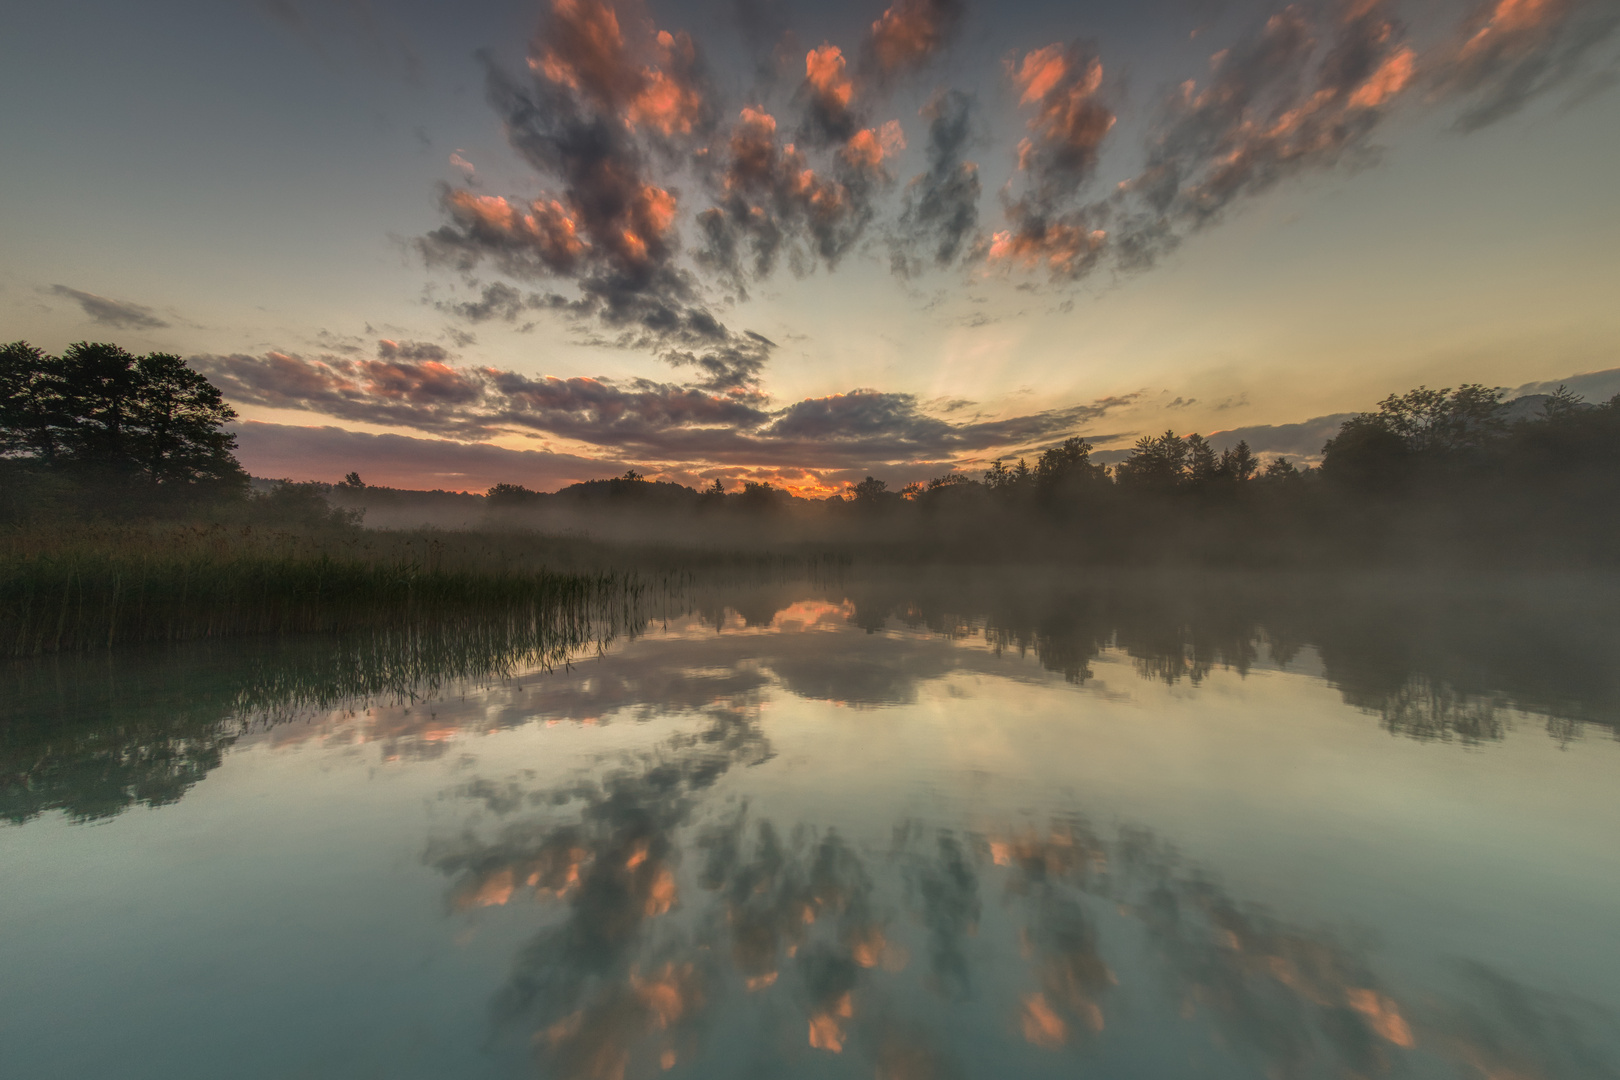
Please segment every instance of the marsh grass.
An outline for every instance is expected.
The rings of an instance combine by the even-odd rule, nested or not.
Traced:
[[[468,640],[501,623],[504,636],[529,634],[536,641],[581,614],[637,595],[649,585],[638,573],[603,568],[552,570],[534,547],[475,534],[304,532],[192,525],[11,531],[0,535],[0,655],[25,656],[147,642],[175,642],[250,635],[372,632],[446,642]]]

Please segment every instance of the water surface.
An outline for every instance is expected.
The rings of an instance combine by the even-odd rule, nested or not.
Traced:
[[[1202,1077],[1620,1077],[1620,867],[1615,629],[1600,603],[1365,587],[1325,595],[1164,592],[937,581],[753,585],[651,604],[632,618],[607,620],[566,665],[542,650],[326,642],[125,652],[14,665],[4,727],[0,849],[0,1039],[9,1075],[32,1077]]]

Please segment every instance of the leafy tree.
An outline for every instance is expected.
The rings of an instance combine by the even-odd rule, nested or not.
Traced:
[[[116,469],[128,468],[134,463],[128,426],[137,405],[138,379],[135,357],[119,346],[107,343],[78,342],[70,345],[61,358],[61,380],[66,444],[73,458]]]
[[[220,391],[201,374],[187,367],[176,354],[152,353],[135,361],[135,392],[126,420],[131,454],[151,482],[159,484],[214,482],[228,482],[242,479],[242,471],[233,454],[237,437],[224,429],[224,425],[236,419],[237,413],[223,401]]]
[[[531,504],[539,499],[540,494],[522,485],[502,482],[491,486],[485,493],[486,504],[493,507],[513,507]]]
[[[1115,477],[1125,486],[1149,489],[1168,490],[1178,487],[1186,477],[1188,445],[1171,430],[1158,437],[1145,436],[1138,441],[1129,458],[1118,466]]]
[[[869,475],[865,480],[852,486],[853,499],[857,504],[870,507],[878,505],[886,500],[888,496],[886,482],[875,478]]]
[[[349,471],[344,477],[339,486],[345,487],[355,490],[362,490],[367,486],[360,476],[357,471]]]
[[[245,475],[234,457],[235,438],[224,426],[237,417],[216,388],[174,354],[154,353],[138,358],[114,344],[77,342],[58,359],[20,341],[0,348],[0,454],[27,457],[47,466],[71,463],[113,477],[142,478],[154,485],[245,484]]]
[[[1103,478],[1103,469],[1090,461],[1091,445],[1083,438],[1071,437],[1059,445],[1043,451],[1037,461],[1033,474],[1036,487],[1045,497],[1053,497],[1059,492],[1094,483]]]
[[[52,462],[58,451],[63,406],[60,361],[22,340],[0,346],[0,456],[26,456]]]

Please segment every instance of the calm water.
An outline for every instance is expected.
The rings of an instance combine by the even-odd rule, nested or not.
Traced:
[[[426,1077],[1361,1077],[1603,1078],[1620,1076],[1620,708],[1620,629],[1595,593],[1413,596],[1401,586],[1348,586],[1326,594],[1103,590],[985,581],[952,587],[769,584],[673,602],[599,629],[612,640],[559,669],[493,648],[486,666],[389,661],[386,646],[321,643],[124,654],[14,666],[0,749],[0,1073],[21,1078]]]

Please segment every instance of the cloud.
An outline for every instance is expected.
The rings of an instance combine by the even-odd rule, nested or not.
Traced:
[[[537,450],[514,450],[486,443],[469,443],[398,435],[355,432],[332,426],[297,426],[245,421],[232,427],[238,438],[237,456],[252,475],[299,480],[336,481],[343,473],[356,469],[370,484],[393,487],[482,491],[499,482],[519,483],[537,490],[552,490],[584,480],[622,474],[628,463],[612,455],[595,458]]]
[[[1355,414],[1341,413],[1315,417],[1298,423],[1275,425],[1259,425],[1214,432],[1206,437],[1217,452],[1233,447],[1240,441],[1247,441],[1251,449],[1257,453],[1268,453],[1313,459],[1320,456],[1324,444],[1339,433],[1340,425]]]
[[[1607,0],[1492,0],[1475,6],[1450,39],[1424,60],[1424,74],[1435,96],[1458,98],[1466,103],[1455,124],[1462,131],[1472,131],[1502,119],[1522,109],[1532,98],[1565,83],[1579,73],[1586,55],[1606,42],[1620,26],[1620,9]]]
[[[378,356],[386,360],[436,361],[443,362],[450,358],[449,353],[440,346],[429,343],[410,341],[396,341],[389,339],[380,339],[378,343]]]
[[[958,30],[964,7],[958,0],[899,0],[872,24],[866,52],[878,72],[888,75],[922,66],[945,48]]]
[[[99,324],[130,330],[167,328],[170,324],[156,317],[151,308],[130,302],[114,300],[59,284],[51,286],[49,293],[74,300],[91,320]]]
[[[802,273],[819,261],[833,269],[863,234],[875,213],[873,197],[892,180],[883,163],[906,144],[898,123],[852,131],[834,156],[832,169],[817,171],[796,144],[780,142],[776,117],[759,109],[743,108],[729,136],[725,165],[715,184],[717,205],[698,215],[698,226],[706,244],[697,257],[699,264],[718,273],[745,295],[747,280],[768,277],[785,251],[796,269]]]
[[[1027,124],[1029,133],[1018,145],[1018,173],[1023,186],[1020,195],[1004,199],[1009,228],[995,233],[984,250],[987,262],[1046,269],[1054,279],[1076,279],[1090,270],[1099,258],[1107,233],[1096,226],[1089,213],[1070,204],[1096,171],[1102,143],[1117,118],[1100,97],[1103,63],[1089,45],[1077,42],[1069,45],[1053,44],[1027,53],[1019,64],[1008,66],[1022,105],[1035,108]]]
[[[1620,367],[1578,374],[1562,379],[1528,383],[1510,392],[1507,396],[1509,400],[1519,397],[1553,393],[1561,386],[1593,403],[1605,402],[1620,392]]]
[[[929,122],[927,151],[928,170],[913,177],[906,186],[904,206],[891,245],[891,269],[906,277],[920,272],[925,261],[941,268],[950,267],[971,243],[978,227],[978,204],[982,192],[976,163],[963,158],[970,135],[974,98],[955,89],[938,92],[920,112]]]
[[[467,438],[486,437],[494,431],[487,417],[475,408],[485,398],[485,379],[481,373],[432,361],[354,359],[329,355],[310,357],[273,350],[261,356],[235,355],[201,355],[188,358],[188,363],[212,381],[228,399],[241,404],[281,409],[306,410],[341,419],[406,427]]]
[[[557,0],[530,48],[530,79],[517,79],[486,60],[487,97],[504,122],[510,144],[556,192],[529,200],[445,188],[440,199],[448,222],[419,240],[418,247],[428,263],[470,273],[486,261],[511,278],[570,280],[577,296],[523,296],[504,282],[485,287],[481,300],[443,305],[445,309],[476,321],[493,318],[513,320],[526,308],[548,308],[577,319],[593,319],[614,332],[614,345],[651,350],[674,364],[696,366],[706,374],[705,386],[743,387],[755,381],[772,348],[766,338],[728,330],[708,311],[697,278],[677,264],[679,194],[652,178],[660,163],[700,147],[713,126],[712,97],[700,56],[687,34],[662,31],[634,12],[622,22],[618,10],[598,0]]]
[[[706,464],[817,469],[858,469],[896,462],[933,463],[1001,447],[1054,441],[1134,400],[1134,395],[1006,418],[956,423],[923,411],[913,395],[864,390],[805,400],[772,411],[756,396],[738,388],[708,389],[639,379],[618,383],[604,379],[537,377],[491,368],[456,367],[435,359],[406,360],[396,348],[396,359],[361,359],[328,355],[310,357],[275,351],[259,356],[195,356],[188,363],[211,379],[232,402],[242,405],[308,411],[344,420],[399,427],[470,441],[489,439],[501,433],[541,433],[611,450],[618,456],[688,468]]]
[[[1006,204],[1009,227],[981,249],[989,260],[1045,270],[1057,281],[1081,277],[1108,259],[1123,270],[1147,269],[1191,232],[1218,223],[1235,203],[1264,192],[1289,176],[1374,160],[1373,132],[1419,87],[1426,87],[1429,102],[1463,102],[1457,126],[1467,132],[1509,115],[1535,96],[1574,77],[1589,52],[1620,28],[1620,10],[1598,0],[1496,0],[1473,9],[1444,44],[1420,54],[1386,0],[1359,0],[1341,5],[1325,20],[1314,20],[1304,8],[1290,6],[1270,16],[1256,32],[1211,56],[1208,80],[1186,80],[1165,100],[1147,138],[1144,167],[1106,197],[1081,204],[1075,196],[1094,173],[1107,113],[1094,99],[1101,76],[1101,63],[1077,47],[1050,46],[1027,54],[1011,71],[1024,103],[1037,106],[1030,134],[1019,146],[1019,168],[1027,186]]]

